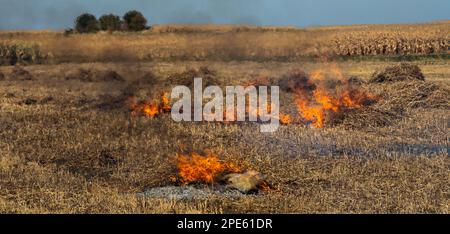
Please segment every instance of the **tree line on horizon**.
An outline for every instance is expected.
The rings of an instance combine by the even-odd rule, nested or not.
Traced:
[[[100,31],[141,31],[149,28],[147,25],[147,20],[141,12],[133,10],[127,12],[121,17],[111,13],[102,15],[98,20],[95,15],[88,13],[84,13],[78,16],[75,20],[75,25],[74,29],[65,30],[67,32],[71,32],[75,31],[79,33],[92,33]]]

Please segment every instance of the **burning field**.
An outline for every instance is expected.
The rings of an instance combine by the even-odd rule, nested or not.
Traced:
[[[450,213],[450,171],[448,121],[450,106],[448,61],[429,62],[398,63],[372,62],[317,62],[311,63],[289,62],[180,62],[64,64],[54,65],[0,67],[0,118],[2,122],[0,134],[0,212],[35,213],[331,213]],[[258,121],[225,121],[174,122],[170,116],[174,101],[169,94],[174,85],[193,86],[193,77],[202,77],[205,85],[236,85],[249,86],[278,85],[280,89],[280,126],[275,133],[259,133],[263,113],[246,108],[246,114],[258,116]]]

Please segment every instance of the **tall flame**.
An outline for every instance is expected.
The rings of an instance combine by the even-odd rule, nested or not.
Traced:
[[[189,155],[177,155],[177,162],[178,174],[183,184],[187,184],[195,182],[208,183],[214,183],[217,177],[222,174],[226,172],[235,173],[241,171],[239,167],[234,164],[230,162],[222,162],[219,157],[211,153],[206,156],[202,156],[196,153],[192,153]]]
[[[313,71],[310,75],[307,86],[298,86],[303,88],[295,90],[296,102],[298,112],[304,119],[312,123],[313,126],[317,128],[323,128],[328,114],[337,113],[347,109],[357,109],[377,99],[374,95],[369,94],[360,88],[350,84],[344,77],[341,71],[336,66],[332,66],[329,73],[334,78],[329,78],[326,76],[326,72],[319,70]]]

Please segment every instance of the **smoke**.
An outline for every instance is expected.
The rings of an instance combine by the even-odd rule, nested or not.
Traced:
[[[49,28],[58,29],[72,27],[74,18],[82,13],[87,12],[100,16],[105,13],[114,13],[122,16],[126,11],[135,9],[141,11],[149,20],[150,24],[184,24],[195,23],[276,25],[292,25],[301,26],[312,25],[383,23],[410,23],[449,19],[448,10],[450,6],[450,1],[446,0],[400,0],[396,1],[384,0],[375,1],[345,0],[341,1],[327,0],[276,0],[189,0],[98,0],[94,1],[80,0],[0,0],[0,29],[44,29]]]
[[[205,24],[209,23],[230,24],[258,24],[261,22],[256,13],[262,11],[262,0],[249,0],[244,2],[236,0],[223,1],[211,0],[194,0],[190,1],[178,0],[132,0],[128,1],[112,0],[83,1],[81,0],[29,0],[25,1],[19,0],[0,0],[0,29],[59,29],[72,27],[74,19],[79,15],[83,13],[88,12],[99,16],[106,13],[111,13],[122,15],[129,10],[136,9],[142,12],[149,20],[150,24],[168,24],[172,23],[187,24]]]
[[[65,1],[65,4],[55,3],[55,1],[47,0],[32,0],[26,1],[0,0],[0,29],[33,29],[62,28],[71,27],[75,18],[83,12],[87,11],[88,8],[76,1]]]

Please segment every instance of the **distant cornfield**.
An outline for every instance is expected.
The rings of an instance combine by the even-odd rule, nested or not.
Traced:
[[[33,43],[0,43],[0,65],[13,65],[17,63],[26,64],[33,64],[42,62],[45,59],[38,45]]]
[[[388,32],[390,33],[362,32],[355,32],[340,36],[333,40],[334,46],[334,54],[341,56],[359,56],[382,55],[421,55],[444,54],[448,52],[450,44],[448,37],[441,35],[429,35],[418,32],[416,35],[406,35],[403,33]]]
[[[40,63],[44,61],[53,63],[78,62],[162,61],[186,60],[197,61],[213,60],[218,61],[291,61],[315,58],[319,59],[346,56],[350,57],[367,56],[389,56],[449,54],[450,36],[450,21],[423,24],[387,25],[359,25],[318,27],[301,29],[292,27],[259,27],[228,25],[157,25],[148,30],[140,32],[103,32],[88,34],[66,34],[62,31],[0,31],[0,46],[1,44],[0,64],[7,65],[16,63]]]

